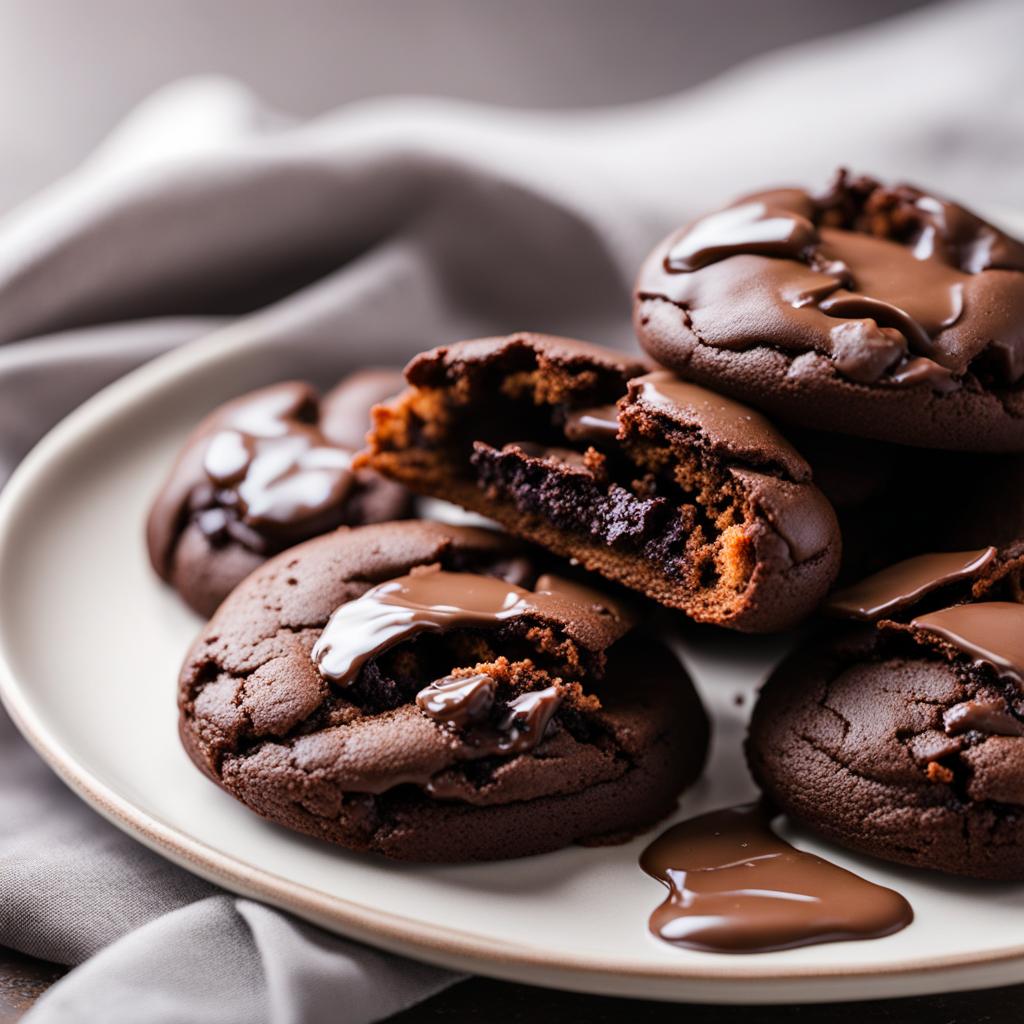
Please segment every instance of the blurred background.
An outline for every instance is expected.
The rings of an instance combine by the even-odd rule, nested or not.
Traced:
[[[238,78],[271,106],[299,116],[315,115],[349,100],[383,94],[424,93],[507,105],[550,108],[599,106],[631,102],[679,92],[760,53],[927,5],[925,0],[445,0],[75,0],[0,0],[0,213],[74,167],[135,104],[162,85],[190,74],[214,72]]]

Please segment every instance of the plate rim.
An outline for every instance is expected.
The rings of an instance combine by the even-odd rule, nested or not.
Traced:
[[[907,980],[893,996],[969,989],[1009,983],[986,976],[985,969],[1024,963],[1024,943],[1006,949],[869,965],[782,965],[758,958],[744,958],[743,966],[701,965],[699,961],[646,965],[505,943],[447,926],[435,926],[327,893],[245,862],[151,815],[102,781],[60,744],[29,700],[30,682],[20,682],[4,644],[0,641],[0,699],[23,736],[69,788],[115,826],[179,866],[240,895],[260,899],[336,933],[439,966],[523,982],[587,992],[658,999],[718,1003],[793,1001],[792,986],[800,981],[812,986],[811,1002],[838,998],[818,991],[824,986],[868,978]],[[241,324],[232,324],[143,364],[100,390],[54,425],[19,464],[0,493],[0,569],[11,544],[20,509],[67,447],[88,443],[92,434],[118,416],[128,414],[148,396],[198,372],[212,371],[252,345]],[[880,993],[843,990],[842,1001],[884,998]],[[941,972],[948,973],[941,988],[925,983]]]

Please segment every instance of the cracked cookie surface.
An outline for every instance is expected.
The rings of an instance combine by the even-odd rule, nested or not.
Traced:
[[[903,564],[902,582],[908,598],[899,603],[891,569],[876,589],[892,598],[883,611],[891,618],[838,629],[787,658],[765,685],[754,710],[746,750],[752,774],[767,795],[778,807],[837,843],[892,861],[976,878],[1024,880],[1024,691],[1019,677],[1000,660],[990,632],[984,649],[965,648],[980,615],[1010,616],[1015,624],[1001,634],[1012,646],[1024,625],[1024,608],[1020,604],[1021,546],[998,552],[969,552],[971,569],[950,573],[951,556],[942,556],[944,573],[933,588],[921,588],[921,559]],[[952,612],[966,628],[942,636],[936,629]],[[865,617],[871,601],[846,601]],[[852,588],[851,598],[864,595]]]
[[[414,521],[340,530],[292,548],[262,566],[225,601],[194,646],[182,670],[179,694],[181,739],[193,760],[207,775],[250,808],[277,823],[355,849],[403,859],[453,861],[514,857],[580,842],[610,841],[639,831],[672,809],[678,794],[701,771],[707,742],[708,721],[681,664],[662,644],[636,634],[630,614],[618,600],[545,573],[509,539],[493,532]],[[364,621],[378,622],[397,580],[445,583],[485,579],[523,600],[523,610],[493,621],[406,634],[380,648],[344,678],[318,668],[313,652],[329,621],[343,628],[339,639],[350,642],[354,617],[343,613],[382,601]]]

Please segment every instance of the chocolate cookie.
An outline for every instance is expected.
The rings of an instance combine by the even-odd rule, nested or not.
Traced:
[[[814,481],[835,509],[842,538],[842,563],[838,583],[844,584],[903,559],[932,551],[1004,544],[1024,534],[1024,471],[1018,488],[1011,487],[1007,472],[1014,461],[1024,463],[1024,456],[954,453],[904,447],[856,437],[791,428],[786,433],[811,465]]]
[[[842,172],[823,196],[791,188],[752,195],[671,235],[655,249],[641,270],[635,290],[634,321],[641,344],[659,362],[686,377],[742,399],[791,423],[911,445],[967,451],[1024,451],[1024,246],[958,205],[905,185],[890,187],[866,177],[851,178]]]
[[[812,466],[813,479],[836,511],[842,537],[842,565],[839,583],[857,580],[894,562],[927,552],[1009,545],[1024,536],[1024,455],[953,452],[910,448],[844,435],[790,428],[785,433]]]
[[[417,356],[405,370],[410,389],[389,404],[375,409],[369,450],[355,464],[371,467],[418,492],[451,500],[500,521],[507,529],[700,620],[756,633],[786,628],[813,610],[835,578],[841,552],[834,511],[812,481],[808,463],[770,423],[753,411],[625,355],[581,342],[532,333],[455,343]]]
[[[402,518],[411,512],[411,497],[405,489],[367,470],[352,470],[352,452],[363,445],[371,406],[400,390],[402,380],[396,371],[371,369],[354,373],[320,400],[313,386],[300,382],[287,382],[264,388],[227,403],[204,420],[189,437],[151,509],[146,529],[150,561],[160,577],[176,588],[191,608],[208,617],[240,580],[274,554],[291,545],[342,525],[354,525]]]
[[[987,544],[1006,545],[1024,536],[1024,456],[1019,455],[961,456],[959,460],[946,467],[946,472],[951,480],[958,481],[958,486],[950,487],[943,503],[932,507],[942,508],[942,515],[935,517],[933,529],[943,547],[975,547]]]
[[[552,850],[570,843],[616,841],[643,829],[674,808],[677,796],[701,771],[708,739],[708,720],[682,665],[658,640],[637,634],[631,612],[614,598],[566,578],[546,574],[504,534],[414,520],[339,530],[286,551],[257,570],[225,600],[187,657],[179,682],[180,732],[189,755],[209,777],[256,812],[280,824],[348,847],[408,860],[457,861],[506,858]]]
[[[764,686],[754,711],[747,743],[748,762],[758,783],[779,808],[842,845],[900,863],[979,878],[1024,880],[1024,606],[1021,602],[1022,544],[1000,551],[990,548],[913,558],[835,595],[830,602],[831,611],[861,624],[837,628],[786,660]]]

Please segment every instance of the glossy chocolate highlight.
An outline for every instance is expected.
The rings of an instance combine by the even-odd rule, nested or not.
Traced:
[[[835,593],[827,601],[826,610],[837,615],[865,621],[874,621],[907,609],[928,594],[950,584],[974,580],[996,557],[996,549],[992,546],[970,551],[927,554],[904,560]]]
[[[201,465],[209,486],[194,490],[190,504],[196,524],[212,541],[226,535],[257,551],[263,551],[270,536],[280,543],[303,537],[319,524],[328,529],[354,485],[350,451],[331,443],[307,415],[308,393],[303,385],[285,384],[263,391],[238,407],[206,444]]]
[[[759,953],[827,942],[879,938],[903,929],[913,920],[913,911],[902,895],[864,879],[817,856],[797,850],[770,830],[770,817],[761,805],[746,805],[711,812],[674,825],[644,850],[640,862],[644,871],[667,886],[670,895],[652,914],[648,925],[653,935],[672,944],[705,952],[728,953]]]
[[[621,612],[595,590],[546,576],[548,590],[531,591],[493,576],[447,571],[431,567],[379,584],[356,599],[341,605],[332,615],[310,653],[314,663],[323,678],[343,688],[354,682],[363,664],[389,648],[424,632],[440,633],[461,628],[495,628],[509,620],[529,616],[559,618],[570,608],[582,605],[589,611],[619,621]],[[629,626],[622,621],[623,632]]]
[[[939,392],[952,391],[977,357],[986,352],[986,372],[1009,385],[1024,375],[1024,245],[959,206],[907,185],[886,186],[868,177],[852,177],[842,172],[823,195],[792,188],[760,193],[696,221],[667,242],[662,259],[647,264],[637,285],[640,298],[664,299],[680,306],[693,333],[706,345],[738,350],[761,344],[795,352],[816,351],[830,356],[838,372],[854,382],[902,387],[926,385]]]
[[[989,601],[953,606],[914,618],[909,625],[912,629],[931,636],[965,655],[976,663],[994,670],[998,676],[1012,680],[1019,688],[1024,689],[1024,605],[1013,602]]]

